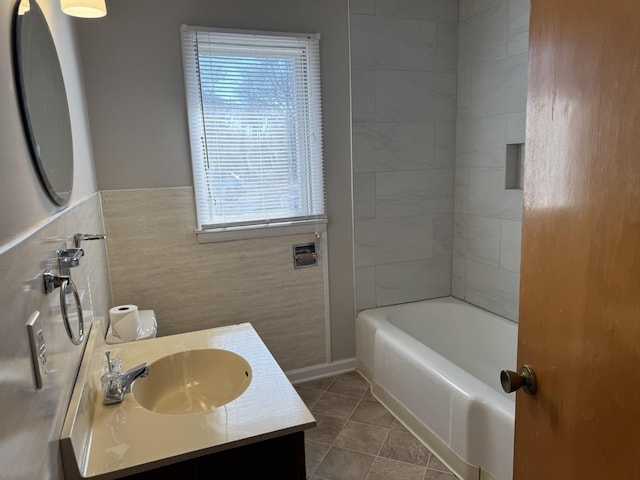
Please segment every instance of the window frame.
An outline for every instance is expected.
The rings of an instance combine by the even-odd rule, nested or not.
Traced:
[[[196,232],[199,243],[205,243],[250,238],[256,238],[326,231],[326,191],[322,142],[322,124],[320,76],[320,57],[318,44],[320,39],[320,34],[260,31],[212,28],[181,25],[182,52],[190,143],[197,217],[197,225]],[[233,221],[226,224],[212,225],[202,220],[200,201],[213,199],[206,192],[208,187],[204,176],[201,172],[205,171],[204,165],[209,158],[196,143],[206,142],[205,116],[203,112],[200,81],[192,72],[199,68],[198,54],[188,52],[189,47],[197,49],[197,40],[185,38],[190,33],[196,36],[199,32],[237,35],[241,38],[260,37],[286,37],[290,39],[298,39],[303,38],[316,43],[314,57],[308,48],[309,69],[316,77],[309,75],[310,81],[304,86],[308,89],[314,80],[317,84],[316,93],[318,106],[309,119],[306,128],[319,144],[314,146],[318,151],[308,160],[300,160],[296,153],[296,161],[305,165],[311,165],[311,169],[319,169],[320,173],[319,183],[321,199],[321,211],[293,218],[260,219],[265,223]],[[190,110],[196,97],[196,109],[199,105],[199,116]],[[304,108],[312,110],[310,101]],[[312,194],[316,203],[318,194]],[[317,187],[318,181],[313,182]]]

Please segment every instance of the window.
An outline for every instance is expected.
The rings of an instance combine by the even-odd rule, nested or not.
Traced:
[[[318,231],[318,223],[326,224],[324,188],[319,58],[319,35],[297,34],[280,34],[268,32],[243,32],[195,27],[183,25],[181,29],[192,161],[199,232],[236,232],[278,226],[309,226],[306,231]]]

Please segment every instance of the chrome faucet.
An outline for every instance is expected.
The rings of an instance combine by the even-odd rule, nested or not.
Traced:
[[[124,372],[118,371],[114,371],[113,366],[115,362],[110,357],[110,352],[106,352],[108,372],[101,377],[101,381],[104,391],[104,398],[103,403],[106,405],[119,403],[123,401],[124,395],[135,379],[147,376],[149,371],[146,363],[141,364],[131,369]]]

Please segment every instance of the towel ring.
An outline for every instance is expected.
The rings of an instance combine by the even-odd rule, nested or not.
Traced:
[[[84,339],[84,322],[82,308],[79,294],[74,282],[69,276],[68,278],[63,281],[60,290],[60,302],[63,321],[65,328],[71,342],[75,345],[81,345]],[[76,338],[73,333],[70,325],[67,308],[66,299],[66,294],[67,287],[71,288],[75,302],[78,318],[78,334]]]
[[[84,339],[84,322],[82,308],[79,294],[74,282],[69,275],[56,275],[51,271],[45,271],[43,275],[44,279],[46,293],[51,293],[56,288],[60,287],[60,304],[62,317],[66,332],[71,342],[75,345],[81,345]],[[68,287],[71,288],[75,303],[78,316],[78,333],[76,337],[73,332],[70,324],[66,301],[66,292]]]

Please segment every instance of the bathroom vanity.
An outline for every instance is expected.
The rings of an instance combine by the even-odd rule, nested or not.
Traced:
[[[251,325],[247,323],[106,347],[101,322],[95,322],[89,338],[60,439],[65,479],[72,480],[84,478],[107,479],[219,478],[222,471],[229,478],[253,478],[305,479],[304,430],[315,426],[315,420]],[[225,364],[227,357],[241,357],[246,363],[228,364],[231,371],[238,370],[249,384],[237,397],[215,408],[203,407],[195,402],[185,412],[167,403],[161,405],[151,402],[159,387],[161,394],[168,376],[164,374],[153,375],[155,364],[157,372],[161,372],[163,363],[158,361],[170,356],[185,357],[209,350],[227,352],[218,363]],[[149,377],[136,380],[120,404],[104,405],[100,378],[104,374],[105,358],[104,354],[107,349],[123,363],[125,370],[145,362],[149,365]],[[215,359],[205,363],[200,358],[197,363],[216,378],[221,390],[228,390],[234,379],[224,375],[225,365],[215,365]],[[145,388],[143,382],[155,388]]]

